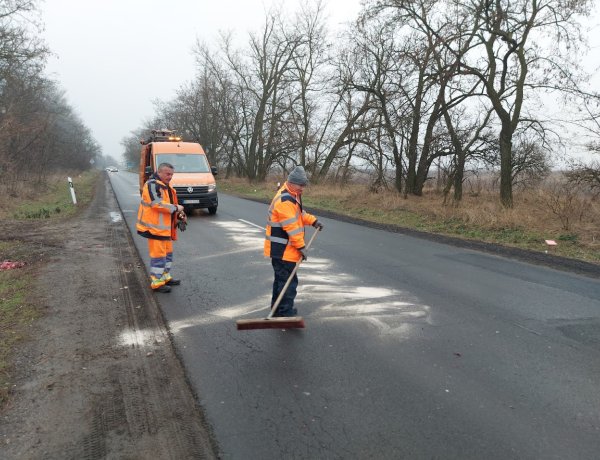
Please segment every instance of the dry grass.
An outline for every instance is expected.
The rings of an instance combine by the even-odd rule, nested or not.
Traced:
[[[413,229],[463,238],[479,240],[539,251],[547,251],[546,238],[557,241],[556,254],[592,262],[600,262],[600,200],[551,183],[538,190],[514,191],[514,207],[508,210],[501,206],[497,191],[484,187],[476,193],[466,193],[458,205],[444,203],[443,195],[432,188],[425,190],[423,196],[410,196],[406,199],[394,191],[387,190],[371,194],[365,185],[336,186],[316,184],[309,187],[303,197],[305,207],[315,210],[323,209],[380,223],[392,224]],[[266,183],[253,184],[237,179],[219,180],[219,188],[225,192],[257,198],[270,199],[276,189],[276,183],[282,180],[277,178]]]

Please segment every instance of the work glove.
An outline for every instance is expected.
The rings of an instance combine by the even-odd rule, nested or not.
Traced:
[[[178,213],[177,229],[178,227],[179,231],[183,232],[186,230],[187,224],[187,219],[185,213],[182,211]]]
[[[301,253],[302,261],[306,261],[307,260],[306,249],[304,248],[300,249],[299,248],[300,255]]]
[[[323,230],[324,226],[323,225],[320,221],[317,220],[311,225],[319,231]]]

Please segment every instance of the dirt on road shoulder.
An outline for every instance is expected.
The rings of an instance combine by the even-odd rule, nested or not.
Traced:
[[[17,228],[12,236],[8,228],[3,234],[3,240],[12,238],[44,247],[45,261],[31,299],[45,313],[34,323],[31,339],[21,345],[15,359],[16,377],[13,381],[9,402],[0,415],[0,457],[4,459],[98,459],[102,458],[153,459],[216,458],[217,449],[185,378],[184,372],[175,354],[159,309],[147,285],[146,275],[124,222],[117,217],[117,204],[106,178],[99,181],[96,195],[91,205],[80,217],[67,221]]]

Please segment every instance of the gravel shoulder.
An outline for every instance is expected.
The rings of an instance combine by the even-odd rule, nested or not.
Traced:
[[[119,210],[107,179],[99,180],[95,197],[90,207],[75,219],[14,229],[3,228],[3,239],[18,239],[41,247],[44,259],[30,300],[45,313],[34,323],[30,340],[21,344],[15,358],[16,375],[9,402],[0,415],[0,457],[4,459],[93,459],[100,458],[155,459],[217,458],[217,447],[187,382],[184,371],[175,353],[159,308],[147,287],[146,274],[123,220],[111,221],[110,212]]]

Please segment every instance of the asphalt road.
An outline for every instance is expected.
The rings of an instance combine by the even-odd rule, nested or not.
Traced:
[[[171,293],[157,295],[193,387],[225,459],[397,459],[401,458],[572,459],[598,458],[600,447],[600,280],[481,253],[329,219],[299,271],[300,286],[296,304],[307,325],[305,330],[272,330],[236,331],[235,319],[263,317],[268,313],[272,275],[270,264],[261,254],[267,205],[220,194],[218,215],[195,214],[175,247],[174,275],[184,282]],[[135,216],[139,199],[136,174],[111,172],[111,182],[144,262],[148,262],[146,241],[134,234]]]

